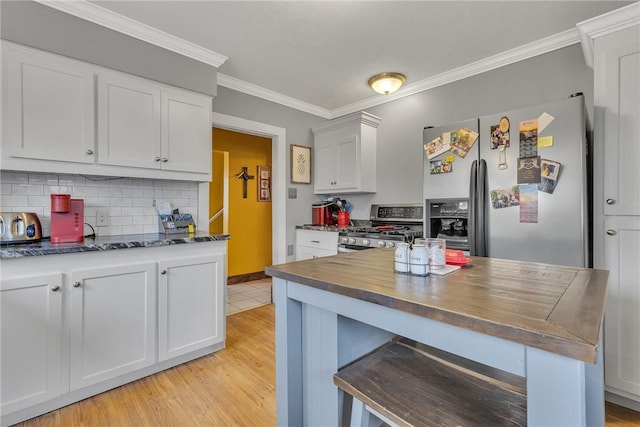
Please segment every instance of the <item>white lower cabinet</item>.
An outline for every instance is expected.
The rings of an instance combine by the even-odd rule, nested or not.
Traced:
[[[8,259],[3,259],[0,272],[1,356],[1,370],[0,421],[2,426],[11,425],[171,367],[225,348],[225,327],[226,241],[215,241],[167,246]],[[25,275],[30,271],[43,272],[32,276]]]
[[[62,369],[62,284],[62,273],[3,280],[0,284],[1,342],[1,394],[2,402],[0,413],[13,412],[58,396],[63,392]]]
[[[338,236],[338,232],[312,230],[300,229],[296,229],[296,261],[335,255],[337,254]]]
[[[94,269],[73,271],[71,277],[69,322],[70,330],[70,389],[73,390],[110,379],[154,364],[156,357],[156,264],[149,262]]]
[[[640,253],[640,218],[631,216],[612,216],[605,219],[605,228],[608,233],[604,240],[605,262],[610,271],[609,280],[607,306],[605,317],[605,381],[607,391],[638,402],[640,397],[640,333],[638,328],[640,324],[640,265],[637,258]]]
[[[211,286],[216,283],[224,283],[224,256],[218,255],[195,258],[164,260],[158,263],[159,270],[158,293],[158,358],[162,361],[206,347],[222,341],[225,332],[224,323],[224,311],[218,308],[224,306],[224,286]]]

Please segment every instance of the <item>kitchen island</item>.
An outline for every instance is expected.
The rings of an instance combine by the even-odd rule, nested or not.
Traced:
[[[269,267],[265,271],[273,277],[276,308],[276,381],[278,425],[341,425],[342,395],[333,382],[333,375],[341,368],[399,335],[526,379],[527,423],[531,426],[557,426],[604,425],[604,392],[602,360],[602,329],[608,272],[598,270],[476,257],[463,269],[447,275],[422,277],[393,273],[394,251],[386,249],[374,249]]]

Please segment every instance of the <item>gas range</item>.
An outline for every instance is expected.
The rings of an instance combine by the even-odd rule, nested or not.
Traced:
[[[418,204],[380,205],[371,205],[370,226],[358,227],[350,227],[339,232],[339,239],[338,252],[347,252],[375,248],[395,248],[398,242],[404,242],[413,243],[414,240],[423,236],[423,206]]]

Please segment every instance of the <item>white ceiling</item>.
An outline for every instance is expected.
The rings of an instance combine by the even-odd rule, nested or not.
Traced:
[[[329,112],[348,108],[362,102],[380,103],[382,95],[373,94],[366,82],[372,75],[385,71],[399,71],[407,76],[407,90],[472,65],[479,61],[509,53],[511,57],[544,39],[565,40],[565,45],[577,42],[576,23],[624,6],[632,2],[604,1],[272,1],[181,1],[90,1],[97,5],[228,57],[219,68],[221,86],[251,85]]]

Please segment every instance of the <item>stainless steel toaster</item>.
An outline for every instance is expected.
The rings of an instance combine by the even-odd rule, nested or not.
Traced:
[[[36,241],[42,239],[42,231],[40,222],[36,213],[30,212],[0,212],[0,243],[22,243]]]

